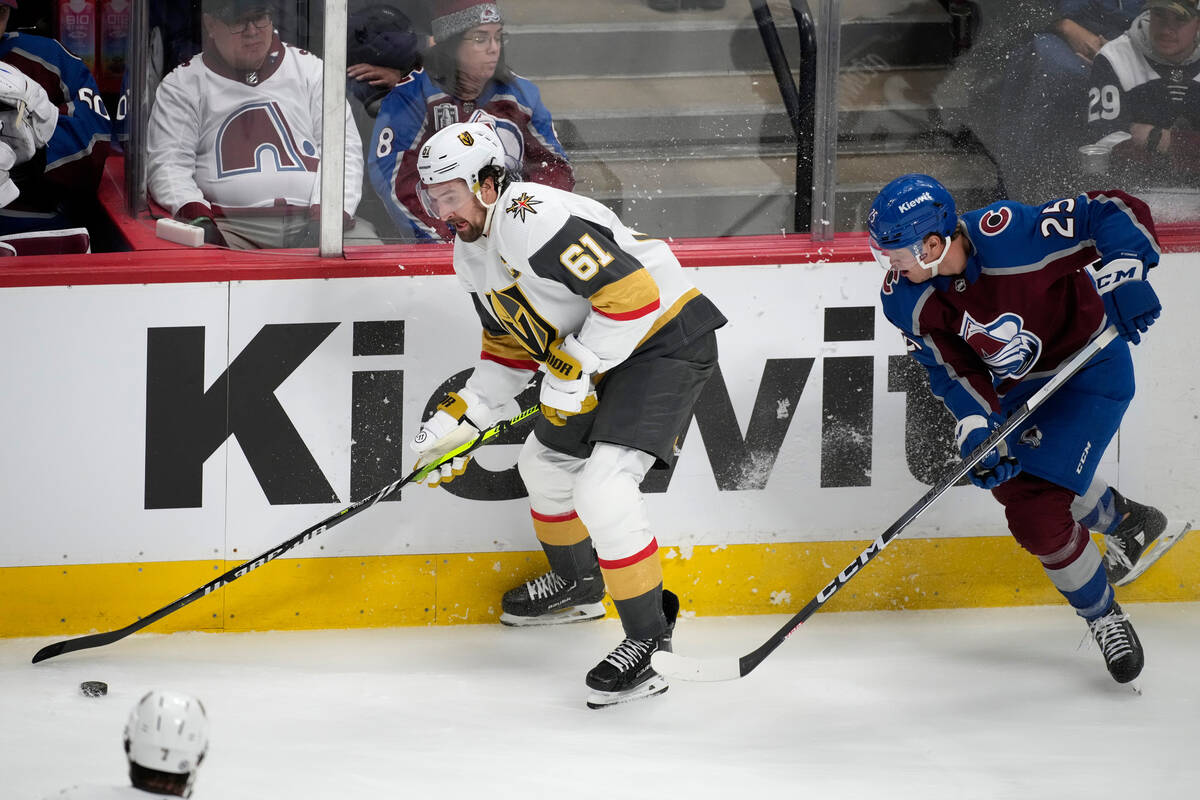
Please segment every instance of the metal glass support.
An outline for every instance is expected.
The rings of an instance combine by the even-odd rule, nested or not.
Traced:
[[[814,113],[814,88],[816,80],[816,44],[812,16],[806,0],[791,0],[791,8],[797,24],[800,46],[800,86],[795,82],[775,24],[766,0],[750,0],[753,16],[774,74],[796,141],[796,179],[794,201],[793,231],[801,233],[807,232],[812,212]]]
[[[839,62],[840,28],[840,0],[820,0],[820,11],[817,22],[817,67],[813,172],[811,236],[816,242],[833,240],[836,191],[836,153],[838,118],[837,113],[837,83]]]
[[[127,47],[126,68],[129,78],[126,97],[118,97],[116,109],[111,109],[112,122],[116,122],[120,114],[124,114],[128,139],[123,145],[125,153],[125,194],[127,211],[132,217],[136,217],[146,205],[146,133],[151,102],[147,78],[147,68],[149,45],[149,0],[135,0],[131,6],[130,30]]]
[[[340,257],[343,252],[343,204],[345,173],[346,78],[347,0],[326,0],[324,10],[324,53],[322,139],[320,168],[321,194],[319,253],[323,257]]]

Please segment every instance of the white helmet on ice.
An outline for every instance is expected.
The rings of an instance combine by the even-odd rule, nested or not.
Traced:
[[[468,122],[448,125],[429,138],[421,148],[417,164],[420,179],[418,194],[427,212],[438,218],[436,207],[425,187],[462,178],[468,189],[487,207],[480,197],[482,178],[480,173],[489,167],[494,168],[482,177],[493,175],[497,182],[497,189],[505,174],[505,151],[498,135],[493,128],[481,122]]]
[[[195,772],[205,756],[209,741],[209,725],[205,709],[199,700],[187,694],[164,690],[152,690],[142,697],[132,711],[125,729],[124,742],[132,773],[139,767],[157,772],[188,776],[187,787],[194,779]]]

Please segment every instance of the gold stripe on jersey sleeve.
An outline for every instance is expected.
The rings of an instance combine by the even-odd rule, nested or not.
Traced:
[[[482,334],[482,352],[491,356],[506,360],[530,360],[530,354],[512,334],[496,335],[484,330]]]
[[[657,285],[647,269],[641,268],[605,286],[590,296],[589,300],[595,309],[606,316],[619,319],[636,318],[654,310],[660,298]]]

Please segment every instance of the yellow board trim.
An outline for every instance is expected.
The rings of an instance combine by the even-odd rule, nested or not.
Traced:
[[[503,592],[547,569],[541,552],[279,559],[146,628],[152,633],[185,630],[226,631],[375,627],[496,622]],[[1065,603],[1042,572],[1041,566],[1009,537],[896,540],[829,602],[826,611],[1013,606]],[[236,562],[197,561],[0,568],[0,636],[67,636],[118,629],[188,593],[232,567]],[[866,547],[867,542],[825,542],[661,548],[665,586],[680,595],[684,612],[703,616],[796,612]],[[1200,601],[1200,573],[1191,567],[1200,559],[1200,537],[1193,531],[1132,585],[1116,590],[1121,602]]]

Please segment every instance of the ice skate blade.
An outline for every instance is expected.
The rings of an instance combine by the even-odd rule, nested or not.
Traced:
[[[606,692],[595,690],[590,691],[587,700],[587,707],[593,709],[602,709],[647,697],[659,695],[665,693],[669,687],[667,679],[660,675],[655,675],[654,677],[637,686],[623,692]]]
[[[504,625],[511,627],[529,627],[567,624],[605,617],[606,610],[602,602],[593,603],[570,606],[552,613],[531,617],[527,617],[510,614],[506,612],[501,615],[499,621]]]
[[[1146,570],[1160,559],[1186,533],[1192,528],[1192,520],[1182,523],[1169,520],[1165,530],[1142,555],[1133,569],[1126,575],[1114,583],[1115,586],[1123,586],[1130,583],[1142,575]]]
[[[1139,679],[1134,680],[1129,682],[1126,685],[1134,694],[1141,697],[1143,694]]]

